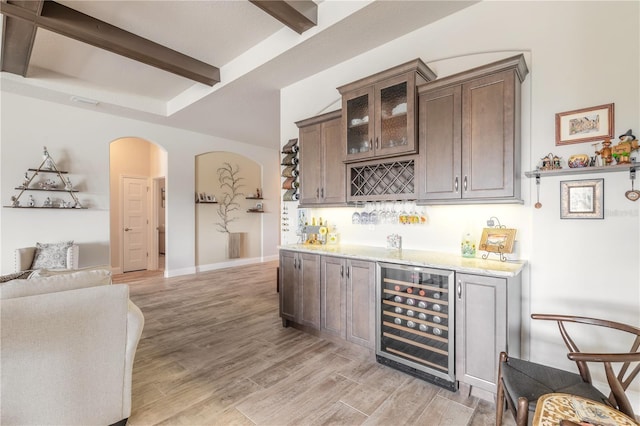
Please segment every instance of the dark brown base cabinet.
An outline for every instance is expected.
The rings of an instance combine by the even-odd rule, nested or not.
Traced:
[[[520,350],[521,316],[521,283],[520,276],[503,278],[456,273],[456,377],[459,382],[495,394],[496,390],[498,367],[497,362],[501,351],[507,351],[510,355],[519,356]]]
[[[285,327],[291,322],[312,328],[370,349],[375,349],[375,289],[376,263],[329,256],[325,256],[281,250],[280,255],[280,313]]]
[[[280,251],[280,315],[285,326],[290,321],[316,329],[320,329],[320,255],[288,251]]]
[[[437,204],[475,202],[492,203],[522,202],[520,192],[520,86],[528,72],[523,56],[519,55],[424,84],[418,88],[419,98],[419,149],[421,163],[419,173],[419,201],[426,203]]]
[[[442,283],[439,296],[411,296],[416,300],[424,299],[427,303],[440,305],[438,324],[424,323],[435,333],[432,327],[440,328],[437,338],[423,333],[430,340],[440,340],[441,352],[446,354],[447,365],[438,367],[443,373],[428,373],[437,379],[428,378],[409,363],[402,363],[400,358],[385,356],[386,360],[396,360],[395,364],[382,362],[407,373],[405,366],[415,371],[409,372],[453,391],[458,385],[460,390],[491,401],[496,392],[499,352],[505,351],[516,356],[520,355],[521,311],[521,274],[506,277],[468,274],[446,269],[415,268],[411,266],[386,264],[387,270],[397,269],[407,276],[418,276],[418,270],[432,275],[421,282],[408,286],[401,283],[409,278],[395,278],[387,273],[387,284],[395,287],[387,293],[406,298],[401,292],[411,287],[413,293],[422,289],[428,292],[434,284],[429,283],[438,276]],[[376,309],[378,280],[386,278],[382,272],[378,278],[378,262],[357,260],[345,257],[280,249],[280,313],[284,327],[293,324],[304,330],[323,336],[354,343],[380,355],[382,346],[377,348],[376,324],[380,313]],[[411,319],[417,327],[421,322],[412,317],[423,311],[429,315],[434,315],[419,305],[409,317],[406,312],[395,316],[403,321]],[[393,307],[407,308],[394,299]],[[403,328],[396,323],[390,327]]]

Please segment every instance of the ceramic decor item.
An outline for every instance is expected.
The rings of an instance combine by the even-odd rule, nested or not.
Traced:
[[[588,167],[590,162],[590,159],[588,155],[584,154],[577,154],[575,155],[571,155],[568,160],[568,166],[571,168],[577,168]]]

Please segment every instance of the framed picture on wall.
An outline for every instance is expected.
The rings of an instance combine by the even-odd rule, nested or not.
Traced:
[[[604,179],[596,179],[594,180],[584,180],[564,181],[560,182],[561,186],[561,219],[604,219]]]
[[[556,113],[556,145],[562,145],[586,142],[591,141],[598,141],[613,137],[614,119],[614,103],[560,113]]]

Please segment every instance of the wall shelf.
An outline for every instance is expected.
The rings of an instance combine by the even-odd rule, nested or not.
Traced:
[[[525,176],[529,178],[534,178],[537,176],[543,177],[548,176],[555,176],[576,175],[580,174],[603,173],[633,171],[635,168],[640,167],[640,163],[634,161],[634,163],[618,165],[592,167],[574,168],[569,168],[550,170],[537,170],[525,172]]]

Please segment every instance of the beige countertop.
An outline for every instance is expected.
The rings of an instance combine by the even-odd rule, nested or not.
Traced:
[[[486,275],[504,277],[513,277],[519,274],[526,265],[526,261],[499,261],[497,255],[491,254],[488,259],[484,261],[481,257],[473,258],[464,258],[460,255],[439,252],[401,249],[401,250],[367,246],[353,245],[317,245],[293,244],[278,247],[283,250],[289,250],[326,255],[331,255],[369,261],[385,262],[423,267],[446,269],[462,273]]]

